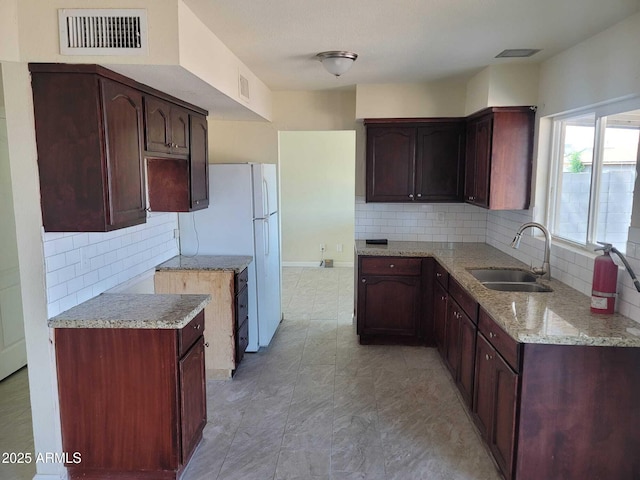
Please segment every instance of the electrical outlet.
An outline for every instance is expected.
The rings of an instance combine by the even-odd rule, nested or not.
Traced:
[[[336,247],[336,251],[338,252],[342,252],[343,250],[343,244],[337,244]]]
[[[320,246],[320,251],[323,252],[325,251],[325,244],[321,243]]]

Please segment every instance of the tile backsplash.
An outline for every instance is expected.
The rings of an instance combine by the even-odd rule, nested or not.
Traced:
[[[174,230],[178,229],[177,213],[148,213],[147,223],[106,233],[43,233],[44,253],[45,258],[48,314],[50,318],[105,291],[130,280],[151,270],[160,263],[178,254],[178,242],[174,237]]]
[[[356,197],[355,210],[355,239],[380,238],[386,238],[390,240],[413,241],[481,242],[485,242],[486,230],[487,211],[483,209],[467,204],[450,204],[376,203],[366,203],[364,197]]]

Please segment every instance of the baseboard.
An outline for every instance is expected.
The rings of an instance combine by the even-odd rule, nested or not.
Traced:
[[[320,261],[315,262],[282,262],[282,267],[315,267],[320,268]],[[334,262],[334,267],[352,267],[354,266],[353,262]]]

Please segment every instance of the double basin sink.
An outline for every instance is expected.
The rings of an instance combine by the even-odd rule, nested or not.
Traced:
[[[469,273],[482,283],[487,288],[498,291],[521,292],[550,292],[553,290],[547,286],[537,282],[537,277],[530,272],[524,270],[510,269],[470,269]]]

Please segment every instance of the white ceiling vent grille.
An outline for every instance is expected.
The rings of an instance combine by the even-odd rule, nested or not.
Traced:
[[[243,100],[247,102],[251,101],[250,100],[249,79],[244,76],[240,73],[239,74],[239,97]]]
[[[143,9],[62,9],[58,11],[59,15],[60,51],[62,55],[148,55],[147,12]]]

